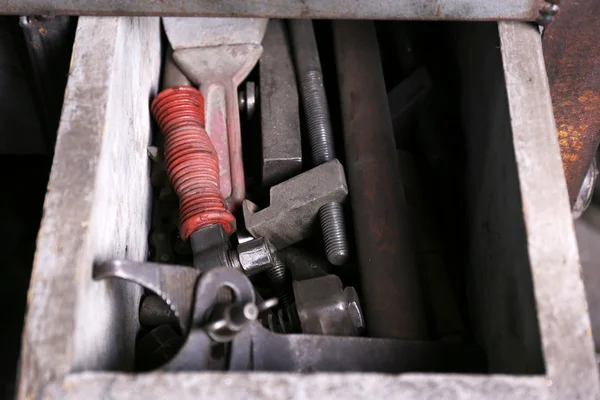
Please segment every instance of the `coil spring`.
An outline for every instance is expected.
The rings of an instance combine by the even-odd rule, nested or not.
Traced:
[[[178,196],[180,205],[180,235],[185,241],[195,231],[205,226],[218,223],[222,225],[227,234],[231,234],[235,229],[235,218],[227,209],[219,185],[219,174],[218,155],[205,129],[204,100],[199,90],[188,86],[179,86],[166,89],[159,93],[152,103],[151,110],[165,137],[165,163],[169,178]]]
[[[291,333],[302,333],[301,326],[298,315],[297,309],[295,304],[291,304],[269,314],[266,321],[266,327],[273,332],[290,334]]]

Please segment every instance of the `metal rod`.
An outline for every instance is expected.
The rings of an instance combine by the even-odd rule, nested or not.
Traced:
[[[375,30],[372,22],[352,21],[340,21],[333,24],[334,40],[342,112],[349,190],[354,217],[355,231],[367,329],[371,336],[410,339],[421,339],[426,337],[426,327],[414,253],[408,231],[408,216],[403,186],[401,182],[390,114]]]
[[[290,26],[296,67],[306,122],[307,124],[312,157],[314,165],[317,166],[336,158],[335,153],[334,140],[329,111],[323,80],[323,76],[312,20],[292,20]],[[347,262],[349,255],[349,248],[346,234],[344,217],[342,204],[336,203],[331,203],[324,206],[319,210],[319,214],[327,258],[331,264],[340,266]]]

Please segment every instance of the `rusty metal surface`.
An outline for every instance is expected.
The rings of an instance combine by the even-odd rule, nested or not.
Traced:
[[[354,219],[354,225],[367,331],[370,335],[376,337],[392,337],[406,339],[424,339],[427,335],[421,293],[413,248],[407,223],[409,219],[404,190],[402,186],[387,95],[373,22],[361,21],[336,21],[333,25],[334,38],[341,103],[349,190]]]
[[[376,0],[327,0],[255,0],[251,1],[241,0],[144,0],[132,1],[110,0],[5,0],[0,3],[0,14],[43,15],[130,15],[215,16],[289,18],[330,18],[353,19],[394,19],[451,20],[534,20],[539,17],[540,9],[547,3],[543,0]]]
[[[550,84],[557,129],[571,205],[575,202],[581,185],[588,170],[600,141],[600,40],[600,2],[596,0],[581,0],[568,2],[564,5],[559,18],[545,32],[543,43],[545,60]]]

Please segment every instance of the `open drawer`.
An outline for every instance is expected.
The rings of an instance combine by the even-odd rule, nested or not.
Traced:
[[[485,355],[485,367],[476,374],[406,371],[397,374],[370,372],[293,373],[268,371],[236,372],[133,372],[135,340],[139,330],[137,315],[142,289],[134,283],[92,280],[93,263],[115,258],[142,261],[147,259],[151,206],[150,161],[147,154],[154,128],[149,106],[159,90],[163,49],[159,17],[80,17],[78,29],[31,282],[20,367],[19,398],[209,398],[392,398],[555,398],[593,398],[600,395],[589,321],[573,229],[537,26],[519,22],[461,23],[454,27],[459,69],[457,79],[461,88],[460,109],[465,138],[466,238],[467,263],[464,287],[473,339]]]

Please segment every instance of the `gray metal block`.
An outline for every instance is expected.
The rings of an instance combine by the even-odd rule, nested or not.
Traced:
[[[245,200],[243,204],[243,210],[246,229],[255,237],[267,237],[278,250],[306,239],[313,232],[317,224],[319,209],[326,204],[333,202],[343,202],[348,194],[343,165],[336,159],[311,169],[286,181],[274,186],[270,190],[270,205],[262,210],[258,210],[256,205],[249,200]]]
[[[270,187],[292,177],[300,172],[302,168],[302,151],[299,110],[298,91],[289,43],[286,38],[283,20],[270,20],[263,43],[263,54],[259,63],[260,83],[261,132],[262,142],[262,185]]]

